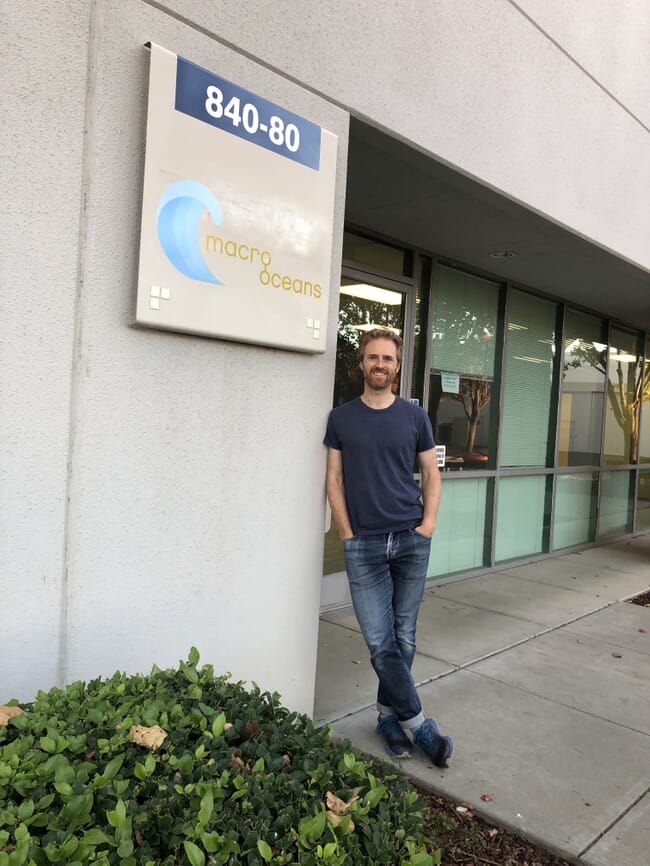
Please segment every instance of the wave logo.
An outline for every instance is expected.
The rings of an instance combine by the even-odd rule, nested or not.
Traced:
[[[190,279],[203,281],[219,285],[224,285],[210,270],[206,264],[201,253],[198,228],[202,212],[207,208],[216,226],[221,225],[222,217],[220,205],[213,193],[202,184],[192,181],[179,181],[170,186],[161,196],[157,212],[157,229],[160,243],[167,257],[178,270]]]

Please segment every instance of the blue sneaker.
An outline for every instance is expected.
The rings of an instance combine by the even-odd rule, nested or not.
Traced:
[[[404,732],[396,716],[388,715],[379,715],[376,730],[379,735],[384,739],[386,746],[386,751],[391,757],[398,758],[410,758],[412,755],[412,744]]]
[[[448,767],[448,762],[452,756],[454,748],[452,739],[448,736],[441,735],[439,728],[435,720],[431,719],[426,719],[415,731],[413,735],[413,741],[431,760],[435,766],[442,768]]]

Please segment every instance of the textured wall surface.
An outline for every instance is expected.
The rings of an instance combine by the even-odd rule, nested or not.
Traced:
[[[59,160],[64,202],[55,204],[39,182],[23,203],[27,214],[47,213],[42,223],[56,223],[56,235],[42,239],[27,296],[39,333],[30,334],[30,313],[17,309],[10,350],[22,365],[9,385],[9,401],[23,429],[10,428],[22,461],[12,469],[16,488],[25,474],[33,487],[23,492],[27,539],[20,547],[10,538],[12,559],[3,577],[3,599],[9,594],[10,635],[4,626],[2,640],[15,656],[0,655],[1,698],[30,697],[36,687],[53,685],[57,658],[56,625],[62,623],[59,669],[61,681],[176,663],[194,643],[217,670],[280,692],[288,706],[312,711],[322,562],[325,454],[321,441],[331,398],[348,124],[346,113],[149,5],[127,1],[94,4],[87,93],[85,57],[76,91],[67,85],[68,116],[65,126],[75,133],[76,153],[44,137],[37,145],[45,162]],[[143,43],[152,40],[318,123],[340,136],[329,351],[317,356],[133,328],[149,58]],[[69,272],[57,298],[48,303],[53,283],[42,272],[58,255]],[[86,101],[88,129],[83,171],[87,180],[80,226],[82,128]],[[45,570],[55,583],[48,597],[42,591]],[[35,353],[48,358],[47,384]],[[80,9],[86,20],[82,48],[87,44],[90,9]],[[67,460],[70,471],[65,512]],[[59,233],[70,248],[59,249]]]
[[[650,184],[650,131],[628,112],[649,112],[650,50],[642,35],[649,26],[646,0],[557,2],[493,0],[434,0],[430,2],[381,0],[306,2],[249,0],[244,16],[239,3],[208,0],[166,0],[169,7],[293,77],[364,118],[590,240],[643,267],[650,268],[650,210],[645,202]],[[611,86],[622,105],[606,90]],[[530,20],[539,14],[541,26]]]
[[[2,177],[5,196],[1,219],[0,274],[0,702],[13,694],[32,695],[36,689],[52,685],[56,676],[65,555],[66,496],[71,410],[71,378],[79,265],[80,215],[82,210],[84,123],[90,17],[87,0],[74,0],[58,6],[50,2],[12,5],[10,29],[3,38],[1,123]]]
[[[616,99],[644,125],[650,128],[650,3],[646,0],[568,0],[550,3],[546,0],[517,0],[516,5],[533,20],[538,27]]]

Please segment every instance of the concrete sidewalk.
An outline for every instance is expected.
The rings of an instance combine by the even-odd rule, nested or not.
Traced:
[[[645,866],[650,863],[650,609],[621,601],[650,588],[650,534],[426,590],[419,621],[418,650],[413,669],[424,707],[454,739],[456,752],[448,770],[438,770],[419,752],[413,759],[394,763],[421,785],[458,802],[471,802],[480,814],[570,859],[592,866]],[[315,718],[331,723],[335,737],[351,739],[352,747],[381,759],[387,759],[374,728],[376,679],[351,608],[325,614],[321,620]]]

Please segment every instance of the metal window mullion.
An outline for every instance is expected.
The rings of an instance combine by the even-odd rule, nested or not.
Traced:
[[[431,266],[429,278],[428,295],[428,304],[426,328],[426,336],[424,362],[423,403],[425,410],[429,415],[430,378],[431,362],[433,350],[432,343],[432,339],[434,312],[434,288],[437,263],[435,258],[431,258]],[[424,286],[422,290],[424,293]]]
[[[595,539],[598,539],[600,534],[600,521],[602,490],[602,476],[604,471],[606,471],[605,456],[605,434],[607,407],[609,397],[608,393],[609,373],[609,354],[612,326],[611,319],[606,320],[606,349],[605,376],[603,396],[603,406],[601,420],[600,462],[598,480],[598,493],[596,509],[596,518]]]
[[[564,358],[566,319],[567,308],[566,304],[560,304],[556,319],[557,323],[556,346],[556,383],[554,399],[551,403],[551,408],[555,407],[555,430],[552,462],[554,470],[552,482],[551,501],[551,509],[549,517],[548,552],[554,551],[554,524],[557,482],[559,439],[561,418],[562,374],[564,367]]]
[[[511,284],[507,281],[503,287],[502,318],[502,330],[501,350],[499,360],[499,385],[495,464],[495,471],[493,497],[493,509],[490,544],[490,559],[491,567],[494,568],[496,563],[496,539],[498,516],[499,482],[501,475],[501,455],[504,405],[505,393],[505,367],[507,347],[507,331],[508,313],[511,290]]]
[[[564,368],[565,335],[566,325],[566,316],[567,308],[565,304],[559,304],[561,312],[557,318],[559,332],[556,338],[556,344],[559,350],[556,357],[557,368],[556,370],[557,382],[555,390],[555,404],[556,418],[554,440],[553,456],[552,465],[558,467],[558,458],[560,431],[561,415],[561,400],[563,391],[562,372]]]
[[[416,309],[416,300],[417,288],[414,282],[408,290],[404,291],[405,299],[405,304],[403,330],[403,353],[400,368],[401,375],[400,380],[400,395],[408,400],[410,397],[411,392],[413,360],[414,356],[414,332]]]

